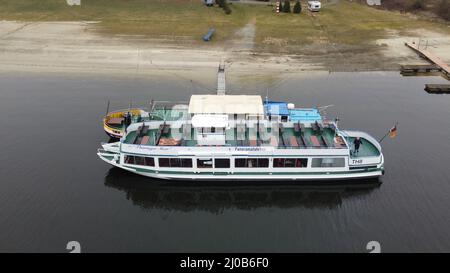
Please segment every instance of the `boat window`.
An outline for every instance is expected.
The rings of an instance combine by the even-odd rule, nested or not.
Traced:
[[[320,167],[324,168],[329,167],[327,168],[340,167],[345,167],[345,159],[343,158],[313,158],[312,161],[312,167]]]
[[[211,158],[207,159],[197,159],[197,167],[200,168],[212,168],[213,163]]]
[[[274,158],[273,165],[273,167],[278,168],[302,168],[307,167],[308,158]]]
[[[170,167],[170,162],[169,158],[160,158],[158,159],[159,163],[159,167]]]
[[[178,158],[170,158],[169,161],[170,167],[182,167],[181,160]]]
[[[284,163],[284,167],[295,167],[296,159],[294,158],[286,158]]]
[[[258,161],[258,167],[262,167],[265,168],[269,167],[269,159],[267,158],[259,158]]]
[[[162,167],[184,168],[188,168],[192,167],[192,160],[189,158],[159,158],[159,166]]]
[[[239,158],[235,159],[235,167],[246,167],[246,159],[242,158]]]
[[[133,164],[140,165],[144,165],[144,157],[136,156],[134,156],[135,163]]]
[[[171,158],[169,162],[170,162],[170,167],[175,168],[192,168],[192,159],[188,158]]]
[[[216,158],[215,161],[215,168],[230,168],[230,159],[222,158]]]
[[[235,161],[235,167],[250,168],[267,168],[269,165],[269,159],[267,158],[236,158]]]
[[[134,164],[134,156],[125,155],[124,160],[125,163],[128,164]]]
[[[188,168],[192,168],[192,159],[190,158],[181,158],[181,161],[182,167]]]
[[[136,156],[126,155],[124,159],[124,161],[126,164],[130,164],[148,166],[154,166],[154,158],[152,157],[148,157]]]
[[[145,164],[143,165],[150,166],[155,166],[154,162],[154,158],[152,157],[145,157]]]

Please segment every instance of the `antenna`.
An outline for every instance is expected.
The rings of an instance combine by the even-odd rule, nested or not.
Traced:
[[[335,120],[335,128],[336,126],[335,131],[335,138],[337,134],[338,129],[339,131],[338,126],[338,122],[340,121],[339,117],[336,117]]]
[[[322,106],[318,106],[317,108],[319,112],[322,116],[326,116],[327,115],[326,110],[327,109],[330,107],[331,107],[335,106],[332,104],[330,105]]]
[[[331,107],[335,106],[332,104],[331,105],[321,106],[316,107],[320,110],[318,111],[320,111],[324,110],[330,107]]]
[[[107,104],[106,115],[108,115],[109,111],[110,104],[110,100],[108,100]]]
[[[150,112],[154,112],[153,111],[154,100],[152,98],[150,101]]]

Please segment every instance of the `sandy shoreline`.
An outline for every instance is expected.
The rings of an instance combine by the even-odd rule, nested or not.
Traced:
[[[353,71],[396,70],[402,64],[425,63],[411,51],[403,45],[404,41],[414,39],[414,35],[407,37],[402,37],[392,32],[392,38],[377,41],[372,50],[367,52],[352,51],[351,49],[333,51],[327,50],[320,52],[305,49],[305,55],[279,55],[252,52],[252,26],[247,26],[236,34],[236,38],[226,47],[215,47],[189,48],[186,43],[178,45],[166,43],[162,40],[151,39],[135,36],[117,36],[111,37],[98,35],[94,30],[96,22],[26,22],[0,21],[0,72],[48,72],[71,73],[89,73],[136,76],[159,75],[175,73],[189,77],[213,76],[220,60],[224,60],[228,67],[228,73],[243,75],[266,75],[284,73],[288,74],[309,71]],[[450,63],[450,37],[428,32],[429,33],[417,33],[429,40],[430,48],[445,61]]]

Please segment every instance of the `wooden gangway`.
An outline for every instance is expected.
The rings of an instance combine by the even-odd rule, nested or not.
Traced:
[[[434,64],[437,65],[446,76],[450,76],[450,66],[443,61],[435,55],[429,51],[425,49],[420,49],[419,45],[414,43],[405,43],[406,47],[407,46],[413,50],[421,56],[429,61]]]
[[[225,69],[225,65],[222,60],[222,62],[219,65],[217,76],[217,95],[225,95],[226,93],[226,84]]]

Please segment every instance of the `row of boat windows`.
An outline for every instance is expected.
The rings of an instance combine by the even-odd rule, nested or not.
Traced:
[[[303,168],[308,166],[308,158],[273,158],[273,168]],[[235,168],[269,168],[269,158],[235,158]],[[193,168],[193,166],[191,158],[158,158],[159,167]],[[322,167],[345,167],[345,158],[312,158],[311,167],[319,168]],[[223,158],[221,159],[217,158],[213,159],[197,159],[197,168],[213,168],[213,161],[214,163],[214,168],[230,168],[230,159]],[[126,155],[123,161],[127,164],[130,164],[155,167],[155,161],[153,157],[147,157]]]
[[[146,166],[155,166],[154,158],[152,157],[131,156],[125,156],[124,158],[124,162],[127,164],[141,165]]]

